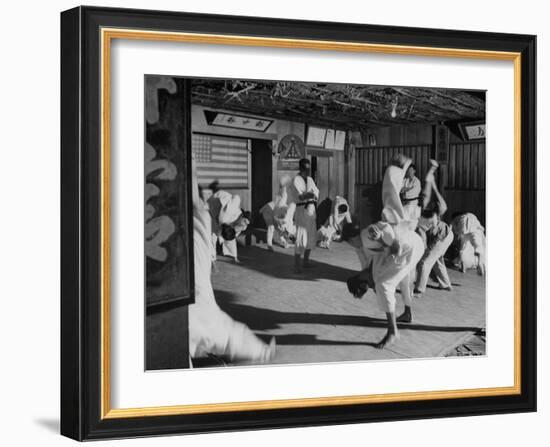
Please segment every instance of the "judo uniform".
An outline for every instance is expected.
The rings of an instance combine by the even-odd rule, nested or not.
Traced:
[[[230,256],[237,259],[237,243],[236,238],[247,226],[249,222],[242,217],[241,200],[239,195],[233,195],[228,192],[223,190],[219,190],[208,199],[208,209],[210,213],[212,225],[211,235],[212,241],[212,258],[216,260],[216,245],[218,241],[222,246],[222,251],[225,256]],[[232,225],[236,231],[235,239],[231,240],[224,240],[221,234],[221,228],[223,224]]]
[[[226,356],[231,360],[247,359],[261,361],[269,360],[269,347],[261,340],[245,325],[234,320],[220,309],[215,299],[210,277],[211,273],[211,256],[210,217],[207,211],[199,204],[195,208],[193,217],[194,231],[193,235],[194,243],[195,295],[195,302],[189,306],[189,346],[191,358],[205,356],[210,353],[222,356]]]
[[[416,177],[411,178],[413,179],[404,178],[403,185],[400,194],[403,205],[404,210],[407,215],[412,219],[417,219],[420,217],[421,209],[419,205],[419,199],[422,189],[420,180]]]
[[[267,246],[272,248],[273,242],[286,248],[290,241],[290,237],[296,235],[296,228],[293,221],[295,206],[293,203],[289,205],[288,200],[288,194],[286,186],[281,186],[280,190],[274,200],[267,203],[259,210],[267,226]]]
[[[296,228],[295,255],[302,255],[305,250],[312,250],[316,245],[317,236],[316,219],[316,202],[319,197],[319,191],[313,179],[309,176],[305,180],[301,175],[297,174],[294,178],[289,189],[289,198],[291,203],[295,204],[295,212],[294,217]],[[314,199],[301,200],[299,196],[307,192],[313,193]]]
[[[371,225],[360,232],[361,242],[360,259],[362,266],[372,264],[372,276],[375,284],[377,299],[380,309],[386,313],[395,313],[396,300],[395,295],[398,286],[400,290],[405,306],[412,306],[412,286],[416,266],[424,251],[424,247],[421,237],[413,231],[417,224],[416,220],[410,220],[402,205],[399,194],[409,162],[402,168],[391,165],[386,169],[383,181],[382,192],[383,208],[381,221]],[[380,236],[375,239],[375,234]]]
[[[260,339],[245,325],[234,320],[219,307],[215,299],[211,278],[212,259],[211,258],[212,246],[211,230],[212,226],[211,217],[203,201],[198,198],[198,191],[195,174],[193,172],[193,232],[194,254],[195,288],[195,302],[189,306],[189,352],[191,357],[201,357],[210,353],[215,355],[226,356],[231,360],[250,360],[262,363],[269,361],[274,353],[274,346],[267,345]]]
[[[444,256],[452,242],[454,237],[450,226],[440,220],[433,228],[425,228],[422,223],[421,219],[418,230],[424,241],[426,248],[425,252],[417,267],[417,276],[416,289],[421,293],[425,292],[431,272],[438,282],[441,288],[447,288],[451,287],[451,282],[445,265]]]
[[[466,213],[456,216],[453,220],[451,225],[458,245],[458,259],[463,270],[471,268],[478,268],[478,273],[485,274],[485,230],[475,215],[471,213]]]
[[[346,199],[340,196],[336,196],[333,210],[327,221],[318,231],[318,245],[322,248],[328,249],[332,240],[336,240],[337,235],[342,229],[343,222],[351,223],[352,221],[348,203]],[[346,211],[340,212],[339,207],[345,207]]]

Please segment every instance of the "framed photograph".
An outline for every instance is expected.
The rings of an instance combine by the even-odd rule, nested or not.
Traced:
[[[79,7],[61,13],[61,219],[62,225],[61,434],[80,440],[536,411],[536,195],[535,36],[137,10]]]

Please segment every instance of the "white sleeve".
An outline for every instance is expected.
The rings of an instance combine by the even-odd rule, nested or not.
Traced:
[[[307,186],[302,178],[298,175],[297,174],[294,178],[293,183],[294,188],[298,195],[302,194],[307,191],[306,190]]]
[[[311,177],[308,177],[308,190],[314,193],[316,199],[319,199],[319,190],[316,185],[314,181]]]
[[[295,176],[292,182],[289,186],[288,193],[288,203],[296,203],[300,201],[299,197],[305,190],[305,186],[303,183],[302,179],[298,178],[300,176]]]

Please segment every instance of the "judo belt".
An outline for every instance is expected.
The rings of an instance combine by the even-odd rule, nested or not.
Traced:
[[[406,203],[414,201],[419,199],[419,196],[418,196],[414,198],[401,198],[402,202],[406,202]]]
[[[300,202],[296,203],[296,206],[303,206],[305,207],[311,204],[315,205],[316,207],[317,203],[317,202],[313,200],[309,200],[311,201]]]

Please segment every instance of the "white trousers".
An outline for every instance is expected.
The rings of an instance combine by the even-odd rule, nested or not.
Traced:
[[[485,263],[485,236],[482,231],[478,231],[464,234],[459,237],[459,259],[465,269],[480,267],[484,267]],[[474,255],[478,254],[479,258]]]
[[[381,311],[388,313],[395,313],[396,301],[395,293],[398,286],[400,289],[402,298],[406,306],[411,306],[412,288],[412,283],[414,278],[415,268],[424,251],[423,242],[419,235],[410,230],[406,235],[408,248],[406,252],[398,256],[390,255],[387,249],[380,253],[376,253],[373,257],[373,278],[375,283],[377,300]]]
[[[443,257],[453,240],[454,236],[451,230],[444,240],[439,241],[426,251],[423,257],[418,264],[418,274],[416,288],[421,293],[425,292],[431,271],[433,272],[441,288],[446,288],[451,286],[451,282],[447,271]]]
[[[295,214],[296,233],[295,254],[301,255],[306,250],[311,250],[315,247],[317,238],[316,221],[316,213],[314,204],[311,204],[306,206],[297,206]]]

